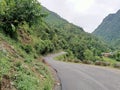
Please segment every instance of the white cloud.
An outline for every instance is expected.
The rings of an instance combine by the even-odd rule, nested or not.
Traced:
[[[90,8],[90,7],[94,2],[94,0],[67,0],[67,3],[71,4],[72,6],[75,10],[75,11],[79,12],[83,12]]]
[[[120,0],[39,0],[43,6],[47,7],[48,9],[57,13],[62,17],[68,20],[68,21],[73,23],[81,27],[83,27],[86,32],[92,32],[101,22],[108,14],[118,12],[116,11],[120,9]]]

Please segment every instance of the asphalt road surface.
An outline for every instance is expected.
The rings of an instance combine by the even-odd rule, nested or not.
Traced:
[[[53,68],[57,70],[57,73],[59,77],[61,82],[62,90],[120,90],[120,70],[108,68],[89,65],[79,64],[72,63],[68,63],[57,61],[56,61],[52,58],[59,55],[64,53],[60,53],[58,54],[50,55],[45,57],[46,62],[50,64]]]

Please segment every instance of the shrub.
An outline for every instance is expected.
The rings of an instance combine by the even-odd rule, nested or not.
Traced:
[[[27,22],[29,25],[30,27],[33,23],[37,23],[41,21],[42,21],[42,17],[47,16],[42,14],[41,13],[41,7],[38,1],[36,0],[0,0],[0,25],[5,33],[11,37],[15,39],[17,35],[17,29],[20,23],[21,25],[23,22]]]
[[[33,49],[31,45],[24,45],[26,46],[21,46],[21,47],[26,53],[30,54],[33,50]]]
[[[34,60],[32,58],[28,58],[24,60],[24,62],[29,63],[30,63]]]

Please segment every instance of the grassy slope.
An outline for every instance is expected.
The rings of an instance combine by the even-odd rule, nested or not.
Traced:
[[[103,57],[103,60],[107,62],[110,62],[112,66],[117,63],[120,63],[120,62],[119,62],[114,59],[106,57]]]
[[[30,43],[23,41],[21,37],[19,37],[21,41],[21,42],[16,41],[11,39],[11,38],[5,36],[4,34],[0,33],[0,67],[0,85],[2,90],[36,90],[52,90],[53,86],[53,80],[50,72],[48,68],[45,64],[42,63],[42,58],[41,58],[34,53],[34,50],[28,54],[22,47],[30,44]],[[32,42],[31,45],[34,44],[36,37],[34,37],[30,36],[32,40],[33,44]]]

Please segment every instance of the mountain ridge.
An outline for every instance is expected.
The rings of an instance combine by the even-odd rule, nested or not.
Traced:
[[[119,41],[120,39],[119,40],[120,36],[120,11],[119,9],[116,13],[112,14],[110,14],[105,18],[104,19],[100,25],[99,24],[98,29],[97,27],[93,33],[95,35],[106,41],[108,43],[116,47],[119,47],[120,45]]]
[[[79,28],[83,31],[85,32],[82,27],[76,25],[72,23],[71,23],[62,17],[60,16],[56,13],[47,9],[46,7],[42,6],[42,12],[49,14],[48,15],[45,19],[45,21],[49,24],[54,26],[54,24],[56,28],[58,25],[63,25],[63,28],[66,24],[67,23],[68,23],[74,26]],[[54,19],[53,20],[53,18],[54,18]],[[65,24],[65,25],[64,26],[64,24]]]

